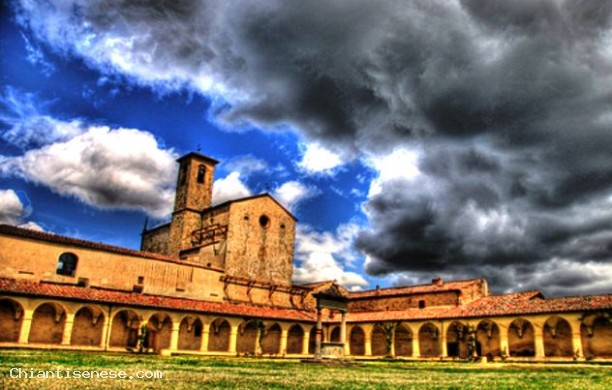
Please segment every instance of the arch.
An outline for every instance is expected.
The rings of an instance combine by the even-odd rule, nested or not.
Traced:
[[[599,313],[586,317],[581,324],[581,336],[584,356],[588,358],[599,357],[612,357],[612,321],[608,313]]]
[[[56,270],[56,274],[60,275],[71,276],[75,275],[78,262],[78,257],[74,253],[68,252],[63,252],[58,258]]]
[[[210,325],[208,344],[208,351],[228,352],[230,343],[231,326],[227,320],[223,318],[216,318]]]
[[[290,327],[288,331],[287,344],[287,354],[301,354],[303,349],[304,331],[300,325],[296,324]]]
[[[172,330],[172,320],[166,313],[156,313],[151,316],[147,322],[147,342],[148,348],[152,348],[156,352],[157,352],[170,347]]]
[[[571,327],[568,321],[559,316],[551,316],[545,323],[543,329],[543,334],[545,357],[553,356],[573,356],[572,331]]]
[[[480,356],[486,356],[489,360],[502,355],[500,337],[500,330],[498,325],[493,320],[483,320],[478,325],[476,329],[476,344],[477,354]]]
[[[116,313],[113,317],[111,325],[111,335],[109,343],[110,347],[128,347],[133,348],[137,347],[140,322],[140,318],[136,312],[125,309],[127,310],[122,310]],[[145,347],[148,347],[145,341]]]
[[[458,321],[454,321],[448,326],[446,334],[447,350],[447,355],[450,357],[458,357],[464,359],[468,357],[468,352],[467,339],[468,329],[467,325],[462,323]]]
[[[420,327],[419,332],[419,338],[420,356],[427,357],[436,357],[441,355],[441,350],[439,336],[439,330],[433,323],[427,322]]]
[[[361,327],[357,325],[352,327],[349,338],[350,354],[356,356],[360,356],[365,354],[365,333]]]
[[[241,323],[238,329],[237,342],[237,352],[247,354],[255,354],[259,336],[259,332],[258,325],[256,321],[250,320],[252,321],[245,321]]]
[[[401,324],[396,327],[394,335],[395,356],[412,356],[412,332],[408,328]]]
[[[36,308],[33,314],[29,338],[29,343],[58,344],[62,342],[66,316],[66,310],[60,305],[53,302],[43,303]]]
[[[375,324],[372,330],[371,341],[371,352],[373,356],[387,356],[393,352],[387,350],[387,334],[385,330],[381,324]]]
[[[309,334],[309,340],[308,353],[310,354],[314,354],[316,349],[316,326],[313,326],[310,331]],[[325,333],[324,329],[322,329],[321,340],[323,341],[325,338]]]
[[[102,343],[102,337],[105,318],[100,308],[92,306],[83,306],[75,313],[71,337],[71,345],[100,346]]]
[[[535,356],[535,338],[534,327],[529,321],[522,318],[516,318],[510,325],[508,329],[508,340],[509,356],[516,357],[531,357]]]
[[[339,326],[335,326],[332,330],[330,334],[330,341],[333,342],[341,342],[341,327]]]
[[[179,326],[178,349],[181,350],[199,350],[201,346],[202,340],[203,323],[199,318],[191,316],[186,316],[181,321]]]
[[[0,342],[18,342],[20,334],[23,318],[24,308],[17,302],[10,299],[0,299]]]
[[[262,354],[268,354],[275,355],[280,353],[280,342],[282,330],[278,323],[275,323],[265,329],[264,332],[261,344]]]

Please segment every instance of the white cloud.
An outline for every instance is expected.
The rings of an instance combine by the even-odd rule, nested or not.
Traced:
[[[273,196],[282,204],[290,210],[295,210],[299,203],[305,199],[315,196],[319,192],[316,188],[307,186],[297,181],[290,181],[284,183],[274,191]]]
[[[22,203],[17,195],[14,191],[9,189],[10,190],[0,190],[0,223],[12,225],[18,225],[29,213]]]
[[[336,169],[343,164],[341,156],[316,143],[310,143],[308,144],[302,144],[303,153],[302,158],[297,164],[300,169],[310,174],[331,174],[335,173]]]
[[[253,173],[260,172],[269,169],[268,163],[261,159],[255,157],[251,155],[244,155],[246,156],[241,156],[222,162],[223,167],[229,171],[238,172],[242,175],[247,176]]]
[[[396,148],[391,153],[380,156],[371,156],[366,160],[366,164],[373,168],[379,174],[371,183],[368,195],[370,197],[380,193],[385,182],[397,179],[412,180],[419,176],[420,172],[418,168],[418,152],[402,148]]]
[[[133,129],[112,129],[102,126],[85,126],[79,122],[67,122],[55,121],[54,131],[61,132],[63,127],[71,127],[75,123],[79,123],[79,127],[84,129],[82,133],[65,141],[52,143],[37,149],[31,149],[21,156],[15,157],[7,157],[0,165],[0,175],[6,176],[13,175],[34,183],[44,185],[60,195],[73,197],[91,206],[109,209],[140,209],[157,218],[165,217],[171,210],[173,206],[176,165],[174,151],[161,149],[153,135],[144,131]]]
[[[31,207],[23,204],[14,190],[9,189],[7,190],[0,190],[0,224],[4,224],[13,225],[28,229],[34,230],[43,231],[42,227],[33,221],[23,222],[31,213]]]
[[[335,280],[346,288],[354,290],[368,285],[367,281],[358,273],[344,270],[353,265],[358,255],[353,248],[353,241],[359,228],[355,224],[340,225],[335,233],[327,232],[316,232],[312,228],[303,225],[298,227],[296,238],[296,259],[301,262],[300,266],[294,266],[293,279],[295,283],[301,284],[331,280]]]
[[[247,197],[252,195],[251,191],[248,188],[241,180],[241,173],[237,171],[234,171],[224,178],[215,180],[213,184],[213,188],[212,203],[215,205],[231,200]]]
[[[80,121],[76,120],[68,122],[62,122],[42,113],[40,107],[44,107],[46,103],[37,101],[36,95],[22,92],[11,87],[5,87],[0,94],[0,122],[8,127],[0,136],[5,141],[20,148],[38,147],[55,142],[65,141],[82,133],[86,130]]]

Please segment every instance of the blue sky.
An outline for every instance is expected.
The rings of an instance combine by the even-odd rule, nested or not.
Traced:
[[[294,275],[297,283],[334,279],[353,289],[426,282],[437,276],[452,279],[486,277],[495,293],[540,288],[547,296],[607,292],[612,281],[612,108],[609,97],[612,93],[612,12],[607,4],[552,1],[496,3],[474,1],[406,2],[331,1],[290,4],[281,1],[223,2],[190,1],[137,3],[126,1],[15,0],[1,6],[0,42],[0,222],[138,249],[142,221],[164,222],[172,206],[177,156],[198,149],[222,162],[216,170],[214,202],[269,191],[299,218]]]

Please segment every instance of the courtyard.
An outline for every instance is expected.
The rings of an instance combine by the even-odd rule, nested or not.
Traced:
[[[299,360],[246,357],[235,358],[179,356],[165,358],[154,355],[26,350],[7,350],[0,350],[0,388],[13,389],[69,389],[73,388],[86,389],[114,388],[131,389],[145,388],[156,389],[221,389],[225,388],[248,389],[485,389],[609,389],[612,381],[612,365],[577,363],[493,363],[483,364],[460,362],[380,360],[374,361],[360,361],[350,365],[329,365],[303,364]],[[138,379],[102,378],[99,373],[123,371],[129,376],[134,376],[137,372],[150,374],[162,372],[162,378]],[[61,372],[64,378],[40,377],[33,378],[24,376],[42,376],[43,371]],[[97,379],[85,378],[84,371],[96,371]],[[78,369],[81,378],[74,377]],[[69,370],[73,377],[65,378]],[[16,377],[21,368],[22,378]]]

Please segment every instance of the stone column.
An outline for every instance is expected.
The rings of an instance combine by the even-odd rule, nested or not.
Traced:
[[[64,325],[62,340],[61,344],[64,345],[70,345],[71,343],[71,339],[74,322],[74,313],[70,313],[66,312],[66,317]]]
[[[420,355],[420,346],[419,342],[418,331],[417,334],[412,333],[412,357],[419,357]]]
[[[441,356],[444,358],[448,356],[447,347],[447,339],[446,330],[443,322],[440,322],[440,334],[439,338],[441,345]]]
[[[372,355],[371,342],[371,329],[367,329],[367,327],[365,331],[364,329],[365,336],[364,349],[364,355],[366,356],[370,356]]]
[[[173,321],[172,324],[171,337],[169,349],[173,351],[179,350],[178,349],[178,343],[179,337],[180,323],[177,321]]]
[[[576,358],[580,358],[584,357],[584,353],[582,344],[581,329],[581,323],[579,319],[570,318],[569,321],[572,332],[572,346],[574,355]]]
[[[544,359],[545,357],[545,353],[543,335],[543,327],[538,325],[533,325],[534,331],[534,337],[535,357],[538,359]]]
[[[228,352],[232,353],[236,353],[237,349],[237,341],[238,329],[239,325],[237,324],[232,324],[231,327],[230,335],[229,348]]]
[[[507,327],[502,327],[501,325],[497,325],[499,326],[500,342],[500,347],[501,355],[509,357],[510,355],[508,336],[509,328]]]
[[[208,324],[207,326],[203,326],[202,332],[201,343],[199,350],[202,352],[207,352],[208,350],[209,336],[210,332]]]
[[[287,354],[287,347],[288,333],[288,329],[282,327],[281,332],[280,346],[280,350],[279,352],[281,356],[283,356]]]
[[[102,321],[104,321],[102,328],[102,333],[101,344],[100,346],[104,348],[105,351],[108,347],[108,344],[110,339],[111,323],[110,313],[109,312],[108,316],[104,315],[102,315]]]
[[[346,323],[346,313],[343,309],[343,311],[341,311],[341,321],[340,336],[340,340],[343,344],[343,353],[345,356],[350,354],[349,343],[347,342]]]
[[[20,333],[19,338],[19,343],[22,344],[28,344],[29,336],[31,327],[33,312],[32,310],[24,310]]]
[[[302,354],[308,354],[309,347],[310,341],[310,331],[305,331],[304,334],[302,348]]]
[[[322,330],[322,318],[321,309],[318,305],[317,308],[317,313],[316,334],[315,360],[316,359],[321,359],[321,352]]]

